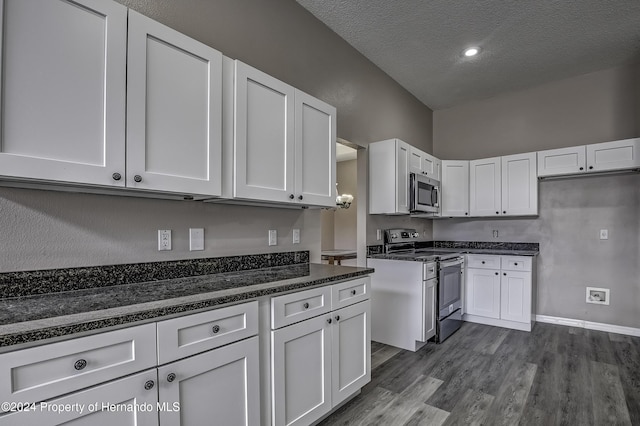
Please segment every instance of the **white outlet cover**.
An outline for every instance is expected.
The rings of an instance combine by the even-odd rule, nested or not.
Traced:
[[[269,230],[268,235],[268,244],[269,246],[273,246],[277,245],[277,230]]]
[[[600,239],[603,240],[607,240],[608,238],[608,229],[601,229],[600,232]]]
[[[169,251],[172,249],[172,245],[171,230],[158,230],[158,250],[161,251]]]
[[[204,250],[204,228],[189,228],[190,246],[190,251],[200,251]]]
[[[300,242],[300,229],[293,229],[293,244],[299,244]]]

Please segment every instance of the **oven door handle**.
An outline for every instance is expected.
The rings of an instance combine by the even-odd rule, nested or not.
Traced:
[[[440,268],[444,268],[463,264],[463,259],[461,258],[456,258],[456,259],[440,262]]]

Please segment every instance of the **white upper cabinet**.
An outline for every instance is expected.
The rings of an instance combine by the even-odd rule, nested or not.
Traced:
[[[442,160],[442,206],[441,217],[469,217],[469,161],[463,160]]]
[[[334,108],[266,74],[239,61],[235,61],[234,125],[231,162],[233,186],[230,196],[248,200],[304,205],[335,206],[335,168],[336,112]]]
[[[470,194],[469,207],[471,216],[495,216],[500,214],[501,208],[501,157],[494,157],[480,160],[473,160],[469,162],[470,183],[469,194]]]
[[[538,189],[536,159],[536,152],[531,153],[519,154],[501,157],[502,194],[501,201],[501,213],[504,215],[538,215]]]
[[[601,172],[640,168],[640,138],[635,138],[616,141],[556,149],[542,151],[538,151],[538,177],[569,175],[585,173]]]
[[[616,170],[635,168],[640,167],[640,138],[629,139],[602,143],[587,145],[586,148],[587,172],[592,172]]]
[[[5,0],[0,3],[2,18],[0,26],[2,37],[2,94],[0,160],[0,175],[7,177],[79,183],[94,185],[125,186],[125,111],[127,8],[111,1],[78,0],[73,2],[58,0]]]
[[[369,162],[369,214],[409,214],[409,180],[411,153],[411,146],[398,139],[390,139],[369,144],[368,148]]]
[[[586,155],[585,146],[577,146],[566,148],[556,149],[541,151],[537,151],[537,162],[538,176],[542,177],[545,176],[575,174],[584,172],[586,163]]]
[[[410,155],[409,164],[409,170],[411,173],[422,174],[433,179],[440,180],[440,176],[441,160],[410,145],[409,157]]]
[[[217,196],[221,194],[222,53],[130,9],[129,14],[128,48],[127,137],[127,187],[141,189]]]
[[[295,193],[300,203],[330,207],[335,207],[336,199],[336,161],[335,156],[336,142],[336,109],[332,106],[325,103],[297,89],[295,95],[295,149],[296,157],[295,180]]]

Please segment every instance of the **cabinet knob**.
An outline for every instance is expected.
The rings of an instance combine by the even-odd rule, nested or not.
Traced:
[[[592,168],[593,170],[593,166],[589,166],[590,171]]]
[[[482,264],[485,264],[485,261],[481,261]]]
[[[306,309],[310,308],[309,307],[309,303],[307,302],[306,302],[303,304],[303,308]]]
[[[514,266],[517,266],[519,264],[516,262],[514,262]]]
[[[500,214],[499,211],[496,211],[496,214]]]
[[[168,382],[172,382],[176,379],[176,375],[175,373],[171,373],[167,375],[167,380]]]
[[[335,318],[336,321],[339,321],[340,320],[340,316],[338,315],[336,315]]]
[[[506,274],[508,273],[503,273],[504,276],[508,275]]]
[[[87,361],[84,359],[78,359],[74,364],[74,368],[79,371],[84,369],[87,365]]]
[[[214,325],[212,328],[212,332],[215,334],[217,334],[220,330],[220,326],[218,325]]]
[[[120,173],[115,172],[115,173],[112,174],[112,176],[113,180],[117,181],[121,180],[121,176],[122,177]]]
[[[294,199],[294,194],[290,194],[289,197],[290,199]]]
[[[351,291],[351,295],[354,296],[356,295],[356,290],[354,289],[352,290]]]
[[[495,275],[499,275],[499,273],[497,272],[495,272]]]
[[[465,215],[468,215],[468,212],[465,212]]]
[[[330,318],[328,318],[327,321],[328,324],[331,324],[332,323],[332,319]]]
[[[142,181],[142,177],[139,175],[135,175],[134,177],[134,181],[138,183],[140,183]]]
[[[584,167],[580,167],[579,169],[580,171],[584,170]]]
[[[298,198],[299,200],[303,200],[303,195],[299,195]]]
[[[144,386],[145,390],[151,390],[155,386],[155,382],[153,380],[149,380],[145,382]]]
[[[508,212],[504,211],[503,210],[503,214],[506,214]]]

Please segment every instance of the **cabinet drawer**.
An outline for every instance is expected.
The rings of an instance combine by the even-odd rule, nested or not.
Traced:
[[[493,269],[500,269],[501,263],[500,256],[492,255],[486,255],[469,254],[467,257],[467,268]]]
[[[331,309],[331,286],[321,287],[271,298],[271,310],[272,328],[275,329],[329,312]]]
[[[258,334],[258,301],[226,307],[164,321],[157,323],[158,363],[163,364],[240,340]]]
[[[156,365],[156,324],[148,324],[114,331],[2,354],[0,356],[0,401],[37,402],[142,370]]]
[[[501,270],[520,271],[531,271],[532,267],[532,258],[523,256],[501,256]]]
[[[331,286],[332,294],[332,303],[331,308],[333,311],[370,298],[370,277],[363,278],[339,283]]]

